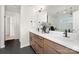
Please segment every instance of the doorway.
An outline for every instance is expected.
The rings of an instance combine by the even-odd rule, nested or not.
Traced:
[[[5,6],[5,11],[4,24],[4,38],[5,44],[5,48],[10,47],[8,48],[13,47],[20,47],[20,41],[19,43],[20,39],[20,6],[12,5],[9,5]]]

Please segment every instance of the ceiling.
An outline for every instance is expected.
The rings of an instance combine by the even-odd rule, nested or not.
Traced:
[[[70,12],[71,10],[70,9],[72,6],[72,10],[77,9],[79,9],[79,6],[77,5],[46,5],[46,6],[48,13],[52,14],[53,15],[57,14],[55,13],[60,13],[65,11]],[[20,13],[20,5],[6,5],[5,8],[6,11],[8,11]],[[36,6],[37,6],[37,5],[36,4]],[[30,7],[30,6],[29,5],[29,7]]]
[[[16,12],[19,13],[20,11],[20,6],[18,5],[6,5],[5,8],[6,11]]]
[[[77,5],[51,5],[47,6],[47,8],[48,13],[49,13],[53,15],[57,14],[55,13],[60,13],[65,12],[63,11],[70,12],[72,10],[75,11],[73,10],[78,10],[79,8],[79,6]],[[72,8],[73,9],[71,9],[71,8]]]

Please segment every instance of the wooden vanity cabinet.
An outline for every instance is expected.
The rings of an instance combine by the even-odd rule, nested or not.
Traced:
[[[75,54],[79,53],[71,49],[57,43],[49,40],[37,35],[30,32],[30,37],[31,35],[30,39],[31,37],[31,45],[35,52],[39,54]]]
[[[35,52],[39,54],[43,54],[44,53],[43,49],[44,51],[43,46],[44,48],[44,42],[43,44],[44,40],[43,38],[32,33],[31,34],[31,45]]]

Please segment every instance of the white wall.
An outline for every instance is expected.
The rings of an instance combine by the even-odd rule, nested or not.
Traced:
[[[77,11],[73,13],[73,28],[76,33],[79,32],[79,11]]]
[[[76,34],[78,40],[79,38],[79,10],[73,13],[73,29]]]
[[[74,40],[78,40],[79,42],[79,10],[74,12],[73,13],[73,34],[75,35],[72,36]]]
[[[32,12],[32,6],[21,6],[21,14],[20,27],[20,36],[21,48],[29,45],[30,44],[29,40],[29,36],[30,24],[30,19],[32,19],[33,12],[32,14],[33,10]]]
[[[43,14],[40,15],[37,11],[42,7],[38,6],[21,6],[21,14],[20,27],[20,38],[21,48],[27,46],[31,45],[30,44],[29,33],[30,30],[34,28],[35,30],[40,19],[40,22],[42,20],[43,21],[44,19],[44,22],[46,18],[43,17],[44,15],[45,14],[41,15]],[[31,26],[34,25],[33,27]],[[32,20],[32,24],[31,22]]]
[[[4,14],[5,12],[4,13],[4,9],[5,11],[4,6],[0,6],[0,48],[4,48],[5,47],[4,42]]]

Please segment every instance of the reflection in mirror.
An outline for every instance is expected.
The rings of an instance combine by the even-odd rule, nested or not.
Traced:
[[[48,14],[48,23],[55,28],[56,31],[63,31],[67,30],[68,32],[72,32],[73,30],[73,12],[77,10],[78,10],[78,8],[79,6],[69,6],[59,5],[61,6],[57,5],[58,6],[54,5],[56,6],[53,5],[52,6],[48,6],[47,8]]]
[[[60,15],[52,16],[53,17],[49,16],[48,19],[48,23],[52,25],[53,27],[54,25],[54,28],[58,31],[64,31],[66,29],[70,30],[72,33],[73,26],[72,22],[73,24],[73,19],[72,15],[68,14],[63,14],[65,15],[61,14],[63,15],[58,16]]]

